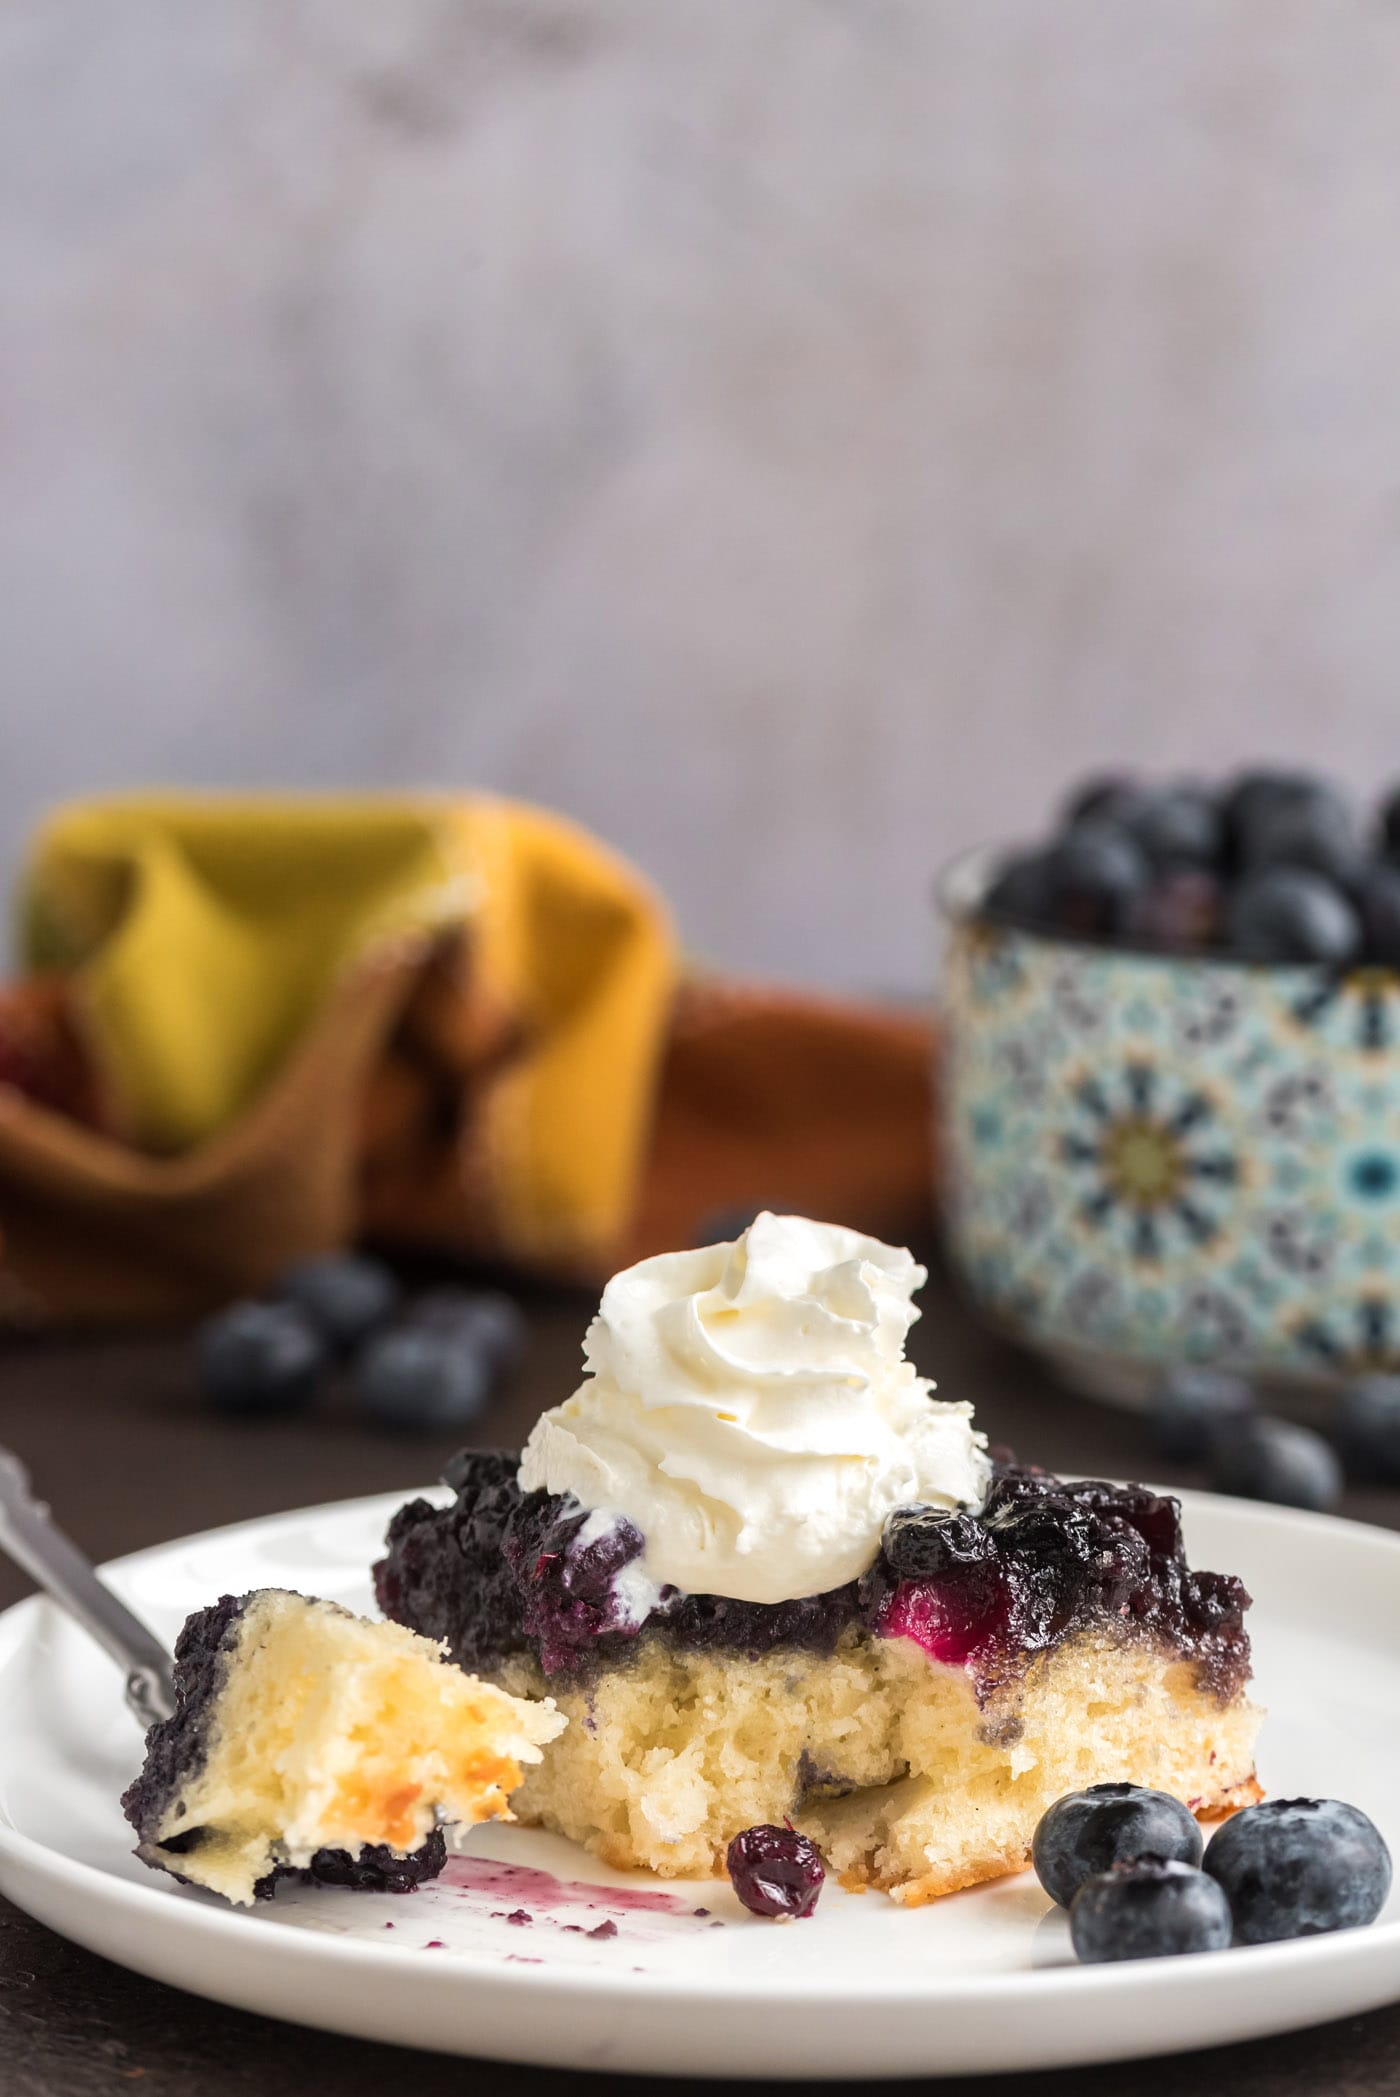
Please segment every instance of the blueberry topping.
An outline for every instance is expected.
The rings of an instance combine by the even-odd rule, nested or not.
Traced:
[[[394,1315],[400,1297],[399,1285],[390,1270],[380,1261],[356,1254],[332,1253],[298,1263],[282,1276],[278,1291],[281,1298],[300,1309],[334,1352],[349,1354]]]
[[[1223,1429],[1253,1413],[1257,1402],[1252,1388],[1243,1378],[1221,1369],[1182,1366],[1168,1371],[1156,1388],[1150,1406],[1150,1421],[1157,1445],[1163,1454],[1178,1462],[1195,1463],[1205,1459]]]
[[[725,1866],[738,1899],[752,1914],[778,1919],[802,1919],[814,1913],[825,1875],[820,1855],[810,1839],[790,1827],[760,1824],[741,1831],[729,1844]]]
[[[404,1429],[437,1430],[461,1427],[479,1417],[487,1405],[493,1382],[491,1366],[482,1352],[433,1331],[406,1327],[379,1335],[367,1344],[355,1366],[355,1388],[360,1405],[367,1414],[385,1426]]]
[[[462,1347],[480,1351],[488,1360],[494,1377],[502,1379],[514,1372],[524,1357],[528,1336],[527,1320],[517,1303],[503,1292],[443,1288],[427,1292],[413,1307],[409,1317],[413,1326],[449,1337]]]
[[[996,1557],[996,1541],[977,1519],[967,1514],[918,1504],[896,1509],[885,1521],[882,1540],[883,1556],[891,1572],[899,1579],[922,1579],[983,1563]]]
[[[1231,950],[1245,960],[1267,963],[1321,963],[1340,965],[1354,959],[1360,944],[1361,927],[1357,911],[1335,885],[1319,875],[1294,867],[1275,866],[1248,877],[1235,891],[1227,907],[1226,930]]]
[[[1313,1430],[1281,1420],[1258,1415],[1237,1420],[1222,1429],[1214,1438],[1209,1461],[1209,1481],[1216,1490],[1248,1498],[1323,1512],[1337,1505],[1343,1486],[1342,1466],[1330,1445]]]
[[[1225,1949],[1231,1941],[1231,1912],[1226,1897],[1214,1879],[1187,1863],[1161,1857],[1145,1856],[1092,1877],[1077,1891],[1070,1912],[1070,1935],[1078,1958],[1086,1964],[1170,1956]]]
[[[1206,1850],[1205,1869],[1227,1896],[1237,1942],[1256,1944],[1356,1927],[1373,1921],[1385,1903],[1391,1881],[1391,1860],[1385,1842],[1368,1816],[1356,1807],[1330,1800],[1271,1800],[1240,1811],[1221,1827]]]
[[[1378,1376],[1359,1380],[1347,1388],[1341,1398],[1336,1421],[1337,1441],[1348,1470],[1359,1480],[1400,1484],[1400,1377]]]
[[[269,1413],[304,1409],[315,1395],[326,1364],[325,1343],[302,1311],[292,1304],[243,1302],[207,1321],[198,1337],[199,1372],[206,1393],[214,1405],[228,1412]]]
[[[1059,1799],[1041,1818],[1033,1839],[1032,1861],[1043,1888],[1060,1906],[1069,1907],[1083,1883],[1117,1865],[1151,1855],[1196,1867],[1201,1861],[1204,1840],[1188,1807],[1168,1794],[1123,1782],[1103,1783]]]

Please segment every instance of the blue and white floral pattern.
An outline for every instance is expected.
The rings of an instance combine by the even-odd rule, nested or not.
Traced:
[[[1311,968],[1265,968],[1091,951],[964,921],[955,925],[945,986],[947,1033],[943,1078],[948,1232],[953,1253],[978,1298],[1029,1340],[1141,1360],[1229,1358],[1267,1371],[1332,1376],[1400,1365],[1400,974],[1371,968],[1340,975]]]

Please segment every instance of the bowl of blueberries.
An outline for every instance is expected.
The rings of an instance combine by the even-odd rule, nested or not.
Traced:
[[[1096,778],[1071,795],[1050,838],[1027,849],[975,852],[948,871],[940,895],[951,933],[943,996],[943,1208],[952,1261],[983,1309],[1084,1387],[1124,1402],[1145,1402],[1166,1363],[1220,1364],[1315,1397],[1400,1368],[1400,791],[1369,815],[1332,783],[1309,774],[1254,769],[1217,785]]]

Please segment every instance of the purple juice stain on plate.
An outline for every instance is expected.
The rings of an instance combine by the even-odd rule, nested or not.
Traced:
[[[692,1917],[694,1910],[684,1897],[651,1888],[604,1886],[587,1882],[563,1880],[540,1868],[469,1856],[450,1858],[436,1884],[460,1892],[527,1902],[536,1913],[581,1907]]]

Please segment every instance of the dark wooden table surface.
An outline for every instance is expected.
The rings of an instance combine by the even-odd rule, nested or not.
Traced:
[[[416,1485],[436,1474],[450,1441],[389,1439],[360,1425],[341,1396],[317,1417],[255,1424],[219,1420],[202,1409],[193,1384],[187,1340],[177,1337],[17,1340],[0,1345],[0,1439],[18,1450],[72,1532],[99,1560],[181,1533],[298,1505]],[[389,2088],[429,2097],[470,2086],[520,2096],[547,2088],[603,2086],[614,2079],[457,2061],[334,2038],[218,2007],[136,1976],[72,1946],[0,1900],[0,2092],[5,2097],[83,2097],[135,2087],[146,2097],[304,2097],[308,2091],[360,2097]],[[1364,2097],[1400,2092],[1400,2006],[1360,2019],[1250,2045],[1118,2068],[937,2084],[942,2093],[1097,2096],[1173,2097],[1202,2088],[1247,2097]],[[982,1331],[935,1276],[913,1350],[947,1395],[971,1399],[991,1436],[1057,1468],[1092,1475],[1173,1475],[1149,1454],[1138,1422],[1057,1390],[1037,1368]],[[558,1296],[531,1302],[532,1345],[524,1372],[479,1439],[516,1443],[542,1407],[566,1395],[576,1382],[588,1300]],[[1400,1527],[1400,1494],[1354,1494],[1347,1512]],[[24,1594],[27,1582],[0,1560],[0,1606]]]

